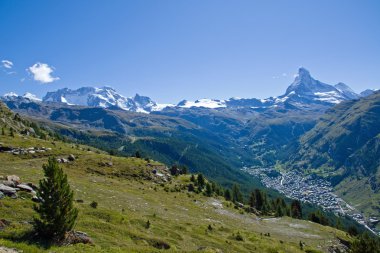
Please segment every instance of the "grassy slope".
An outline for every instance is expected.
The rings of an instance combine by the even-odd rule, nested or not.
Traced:
[[[190,195],[185,192],[166,192],[164,187],[143,178],[149,171],[144,160],[131,158],[112,157],[113,167],[100,167],[97,163],[111,159],[108,155],[91,151],[87,151],[87,147],[78,148],[68,144],[57,142],[55,146],[50,142],[32,138],[1,136],[1,142],[5,145],[26,147],[35,146],[50,147],[54,150],[47,154],[39,154],[37,158],[29,155],[22,156],[0,153],[1,168],[0,175],[18,174],[23,181],[37,183],[42,176],[42,164],[46,162],[48,155],[66,156],[72,153],[79,157],[74,163],[62,165],[75,192],[75,198],[85,202],[76,204],[80,211],[78,222],[74,229],[87,232],[94,240],[95,246],[78,245],[45,249],[41,246],[15,239],[31,229],[30,222],[34,214],[32,208],[33,203],[28,198],[15,200],[7,198],[0,200],[0,211],[2,218],[12,221],[11,226],[0,232],[0,245],[22,249],[26,252],[52,251],[57,252],[150,252],[159,251],[152,246],[155,242],[163,241],[171,245],[171,249],[166,251],[194,251],[203,246],[208,247],[204,252],[212,252],[216,249],[221,249],[225,252],[300,252],[298,244],[301,239],[308,247],[324,249],[337,240],[335,236],[347,239],[345,233],[334,229],[303,221],[288,218],[264,220],[259,220],[251,214],[240,214],[238,210],[228,206],[222,199],[210,198],[199,195]],[[170,189],[188,179],[188,177],[179,177],[165,187]],[[245,241],[236,241],[232,236],[239,231]],[[88,205],[94,200],[100,204],[96,210]],[[99,171],[103,174],[87,172],[87,168]],[[151,228],[145,229],[147,219],[152,223]],[[209,223],[214,229],[210,232],[206,232]],[[261,236],[260,233],[270,233],[271,237]]]

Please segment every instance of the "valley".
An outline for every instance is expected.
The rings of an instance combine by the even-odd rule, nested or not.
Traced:
[[[321,207],[323,210],[332,212],[339,216],[346,216],[350,217],[367,228],[372,233],[380,235],[380,231],[374,225],[379,218],[377,217],[366,217],[358,210],[357,210],[336,194],[334,189],[328,181],[322,178],[319,178],[314,175],[304,175],[299,172],[279,172],[274,168],[243,168],[242,170],[255,177],[260,179],[265,186],[269,188],[274,189],[288,197],[293,199],[297,199],[305,203],[310,203]]]

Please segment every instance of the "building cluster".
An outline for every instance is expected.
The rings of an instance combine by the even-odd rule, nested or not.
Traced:
[[[359,223],[362,224],[372,231],[374,222],[367,220],[364,216],[335,194],[330,183],[324,179],[314,175],[308,175],[306,176],[296,171],[283,172],[279,172],[272,168],[251,168],[245,167],[243,170],[253,176],[260,179],[265,186],[276,190],[288,197],[293,199],[297,199],[303,202],[315,204],[323,208],[324,210],[333,212],[342,215],[348,215]]]

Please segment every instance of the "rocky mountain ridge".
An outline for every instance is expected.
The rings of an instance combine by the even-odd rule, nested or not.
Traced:
[[[219,109],[237,109],[241,108],[258,109],[256,110],[278,107],[292,108],[292,107],[304,109],[314,105],[330,106],[348,100],[355,99],[372,94],[375,90],[366,90],[359,94],[355,92],[347,85],[343,83],[339,83],[335,85],[326,84],[315,79],[311,76],[309,71],[304,68],[300,68],[293,82],[287,89],[283,95],[276,97],[270,97],[265,99],[249,98],[232,98],[225,100],[204,98],[194,101],[182,100],[177,105],[171,104],[158,104],[148,97],[137,94],[133,97],[126,97],[118,93],[115,89],[106,86],[98,88],[94,87],[83,87],[75,90],[67,88],[60,89],[56,91],[48,92],[41,100],[32,94],[28,93],[18,99],[28,99],[33,101],[63,103],[69,105],[75,105],[108,108],[117,108],[128,111],[147,113],[166,110],[173,108],[183,108],[187,109],[196,108]],[[14,93],[9,93],[3,96],[3,100],[15,99],[21,97]]]

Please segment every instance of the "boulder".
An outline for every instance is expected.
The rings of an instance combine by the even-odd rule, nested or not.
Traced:
[[[6,177],[7,181],[11,181],[16,183],[16,184],[20,183],[20,177],[19,177],[15,175],[9,175]]]
[[[66,233],[64,241],[61,243],[64,245],[76,244],[79,243],[88,244],[92,245],[93,244],[93,240],[85,233],[80,231],[71,231]]]
[[[4,193],[0,191],[0,199],[4,198],[5,197]]]
[[[8,152],[13,150],[13,148],[12,147],[8,147],[0,146],[0,152]]]
[[[32,199],[33,202],[39,203],[40,201],[40,200],[37,196],[33,196]]]
[[[58,163],[68,163],[68,160],[64,158],[59,158],[57,159]]]
[[[71,161],[75,161],[76,157],[72,154],[71,153],[68,157],[68,160]]]
[[[37,190],[39,188],[37,186],[32,183],[31,184],[30,182],[26,184],[34,190]]]
[[[0,191],[7,195],[11,195],[16,194],[17,190],[15,188],[7,186],[3,184],[0,184]]]
[[[2,185],[3,184],[9,187],[15,188],[16,187],[16,183],[12,181],[10,181],[4,180],[6,181],[2,181]]]
[[[23,191],[32,192],[34,192],[33,188],[25,184],[18,184],[17,187],[18,188]]]
[[[36,134],[34,128],[30,127],[28,130],[30,133],[35,135]]]

